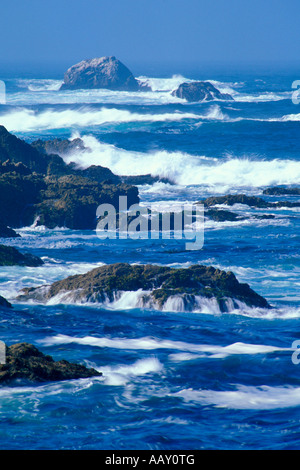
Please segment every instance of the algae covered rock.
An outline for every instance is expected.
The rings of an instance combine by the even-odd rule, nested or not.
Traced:
[[[0,266],[16,266],[14,265],[35,267],[40,266],[44,264],[42,260],[38,257],[27,253],[23,254],[19,252],[16,248],[4,245],[0,245]]]
[[[55,361],[52,357],[45,355],[33,345],[28,343],[18,343],[6,348],[6,363],[0,366],[0,383],[6,383],[16,379],[24,379],[35,382],[59,381],[93,377],[103,375],[94,369],[89,369],[82,365],[71,363],[65,360]]]
[[[34,299],[38,301],[45,302],[59,295],[60,303],[77,302],[112,302],[119,298],[120,293],[131,291],[140,291],[140,306],[148,306],[160,309],[164,309],[170,299],[180,298],[186,310],[193,310],[196,306],[199,299],[214,299],[220,311],[227,311],[229,304],[238,307],[239,302],[251,307],[270,308],[268,302],[250,288],[248,284],[240,284],[232,272],[226,272],[210,266],[193,265],[187,269],[178,269],[165,266],[149,265],[131,265],[124,263],[118,263],[97,268],[85,274],[72,276],[48,286],[43,286],[35,288],[24,289],[19,297],[20,301]]]

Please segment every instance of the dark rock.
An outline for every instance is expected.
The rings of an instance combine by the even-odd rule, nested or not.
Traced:
[[[71,140],[57,138],[46,141],[38,140],[30,144],[49,157],[50,157],[47,172],[49,176],[53,175],[60,176],[72,175],[83,176],[99,182],[110,181],[110,184],[116,184],[121,183],[121,178],[113,173],[110,169],[97,165],[93,165],[85,169],[78,168],[74,163],[66,164],[65,163],[62,157],[70,156],[75,152],[88,152],[91,150],[85,147],[83,141],[79,138]]]
[[[216,298],[221,311],[226,311],[226,300],[231,299],[234,304],[237,300],[251,307],[270,308],[268,302],[250,288],[248,284],[240,284],[232,272],[225,272],[213,267],[194,265],[187,269],[178,269],[167,267],[151,265],[131,265],[123,263],[118,263],[97,268],[85,274],[72,276],[60,281],[56,282],[47,288],[43,287],[24,289],[18,299],[25,300],[33,299],[45,302],[59,294],[66,293],[69,300],[71,292],[74,301],[83,302],[103,302],[107,300],[113,301],[120,291],[136,291],[140,289],[146,292],[144,298],[146,306],[151,302],[162,308],[170,297],[179,296],[184,300],[188,308],[192,309],[196,302],[195,296],[200,296],[206,298]]]
[[[31,170],[42,173],[46,172],[48,164],[48,161],[34,148],[29,144],[18,138],[10,133],[2,126],[0,126],[0,160],[3,162],[9,161],[14,163],[18,163],[20,162]]]
[[[79,137],[72,140],[56,138],[54,139],[44,141],[40,139],[31,143],[31,146],[37,149],[39,152],[47,155],[56,154],[60,156],[64,155],[68,155],[78,150],[83,151],[87,150],[84,145],[83,141]]]
[[[263,214],[259,215],[255,214],[251,214],[250,216],[244,216],[231,212],[232,211],[214,209],[210,209],[205,212],[205,215],[210,219],[219,222],[230,221],[234,222],[235,221],[240,221],[254,218],[255,219],[273,219],[276,217],[272,214]]]
[[[272,187],[268,188],[263,191],[263,194],[268,195],[280,195],[278,196],[285,195],[292,195],[299,196],[300,194],[300,187],[281,187],[277,186],[279,187]]]
[[[128,206],[139,202],[138,189],[134,186],[120,183],[111,176],[110,171],[90,167],[89,169],[64,176],[52,175],[46,177],[34,173],[28,176],[22,176],[11,172],[0,176],[0,215],[3,223],[12,227],[19,227],[32,225],[36,220],[38,225],[44,225],[51,229],[57,226],[63,226],[73,229],[96,229],[96,208],[103,203],[109,203],[118,208],[119,196],[128,196]],[[97,182],[102,179],[106,179],[102,182]],[[88,175],[88,177],[80,175]]]
[[[231,221],[244,220],[245,218],[237,214],[230,211],[224,210],[210,209],[205,212],[205,214],[208,218],[218,222]]]
[[[31,344],[25,343],[18,343],[6,348],[6,364],[0,365],[0,383],[6,383],[16,379],[24,379],[35,382],[42,382],[57,381],[72,380],[82,378],[88,378],[96,376],[101,376],[102,374],[94,369],[89,369],[82,365],[71,363],[65,360],[54,361],[52,357],[44,354]]]
[[[23,254],[13,247],[2,245],[0,245],[0,266],[13,266],[15,265],[36,267],[44,264],[42,260],[36,256],[27,253]]]
[[[42,176],[34,173],[24,176],[13,172],[0,175],[0,218],[3,224],[16,228],[28,225],[24,217],[26,208],[27,208],[39,202],[39,196],[42,189],[46,189],[46,185]]]
[[[233,100],[232,96],[228,94],[223,94],[215,87],[209,82],[197,81],[199,82],[186,82],[181,84],[177,89],[172,92],[172,95],[185,100],[189,102],[208,101],[217,100]]]
[[[32,146],[10,134],[4,127],[0,125],[0,157],[5,158],[5,162],[0,165],[0,219],[3,225],[16,228],[33,224],[31,223],[43,224],[50,228],[58,226],[63,226],[74,229],[96,229],[96,208],[103,203],[114,204],[117,208],[119,196],[128,196],[128,205],[139,203],[138,189],[131,185],[122,183],[121,178],[113,174],[109,169],[98,166],[92,166],[83,170],[79,169],[73,164],[67,165],[59,155],[47,152],[57,151],[62,152],[71,152],[78,148],[83,149],[81,139],[76,139],[72,141],[56,139],[44,142],[40,140],[35,142]]]
[[[300,203],[296,202],[294,203],[287,201],[270,202],[263,199],[259,197],[253,196],[248,196],[244,194],[236,194],[238,195],[213,196],[199,202],[200,204],[204,204],[205,207],[209,207],[222,204],[226,205],[231,206],[235,204],[242,204],[247,205],[251,207],[262,208],[275,208],[286,207],[291,208],[296,207],[300,207]]]
[[[4,297],[0,296],[0,307],[11,308],[12,308],[12,306]]]
[[[35,219],[38,225],[44,225],[50,228],[54,228],[58,226],[73,229],[88,229],[92,230],[96,228],[96,212],[98,205],[106,203],[111,204],[118,209],[119,203],[119,196],[127,196],[128,206],[139,202],[138,190],[136,187],[124,184],[111,184],[101,183],[85,177],[74,175],[68,175],[59,178],[49,177],[45,179],[46,185],[46,189],[41,191],[39,197],[41,202],[28,207],[23,216],[26,221],[26,225],[31,225]]]
[[[25,176],[26,175],[30,175],[32,172],[28,167],[21,162],[16,163],[12,163],[9,159],[0,165],[0,174],[11,173],[13,172],[19,175]]]
[[[139,185],[152,185],[157,182],[160,182],[173,185],[175,183],[170,180],[166,178],[162,178],[158,176],[153,176],[149,174],[145,174],[147,175],[127,176],[121,176],[122,181],[128,184]]]
[[[20,235],[18,234],[12,229],[8,227],[4,224],[1,221],[0,224],[0,238],[20,238]]]
[[[270,219],[274,219],[276,218],[275,215],[271,214],[266,214],[258,215],[256,214],[251,216],[257,219],[261,219],[264,220],[264,219],[268,220],[268,219],[272,220]]]
[[[121,62],[113,56],[109,57],[104,57],[85,60],[69,68],[65,74],[64,79],[64,83],[61,87],[62,90],[83,89],[101,89],[101,88],[114,90],[135,91],[139,90],[140,86],[138,82],[128,68]]]

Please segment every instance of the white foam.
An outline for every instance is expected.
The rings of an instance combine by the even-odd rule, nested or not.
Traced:
[[[101,366],[101,371],[103,374],[104,383],[107,385],[113,385],[117,386],[124,385],[134,378],[136,377],[143,376],[150,373],[158,373],[162,371],[163,367],[157,358],[152,358],[140,359],[133,364],[129,365],[120,365],[112,367],[106,366]]]
[[[145,84],[151,87],[152,91],[156,92],[160,91],[161,92],[167,92],[172,91],[178,88],[180,84],[184,83],[185,82],[190,82],[191,80],[186,78],[181,75],[174,75],[170,78],[154,78],[143,76],[137,77],[140,82]]]
[[[236,390],[225,391],[185,389],[171,395],[182,398],[186,402],[198,403],[203,406],[211,405],[220,408],[251,410],[270,410],[283,408],[296,407],[300,406],[300,387],[287,387],[253,386],[236,385]]]
[[[20,79],[18,82],[18,86],[22,88],[28,89],[30,91],[35,92],[56,91],[60,88],[63,82],[62,80],[46,79]]]
[[[93,164],[108,167],[117,175],[137,175],[150,174],[163,178],[167,178],[179,185],[204,185],[211,188],[215,188],[220,192],[233,187],[246,188],[299,183],[300,177],[300,162],[293,160],[276,160],[251,159],[247,157],[239,158],[232,156],[225,159],[219,160],[201,155],[197,156],[179,152],[158,151],[146,153],[127,151],[108,144],[102,143],[92,136],[83,136],[82,139],[89,152],[76,151],[63,159],[68,163],[73,160],[78,166],[85,168]]]
[[[80,109],[71,109],[58,111],[50,109],[40,112],[30,109],[20,108],[1,115],[1,124],[5,126],[10,132],[29,132],[41,130],[60,129],[79,127],[79,128],[86,127],[106,125],[110,123],[114,124],[119,123],[153,122],[180,121],[186,119],[199,120],[202,116],[192,113],[171,112],[153,114],[151,113],[144,114],[140,113],[134,113],[123,109],[109,108],[94,109],[87,107],[83,107]]]
[[[300,121],[300,113],[298,114],[291,114],[283,116],[280,120],[284,122],[289,121],[298,121],[296,122]]]
[[[135,339],[123,338],[115,338],[86,336],[82,338],[59,334],[55,336],[45,338],[39,341],[45,346],[49,346],[65,344],[72,344],[72,343],[102,348],[108,348],[130,350],[156,350],[161,349],[178,350],[183,352],[196,353],[203,353],[210,358],[223,358],[232,355],[242,355],[265,354],[281,351],[292,351],[292,348],[283,348],[275,346],[248,344],[240,342],[225,346],[198,344],[193,344],[179,341],[163,340],[151,337],[133,338]]]

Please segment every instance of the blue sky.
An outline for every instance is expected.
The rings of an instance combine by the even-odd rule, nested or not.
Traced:
[[[0,70],[9,65],[16,68],[37,66],[46,68],[55,67],[62,70],[82,59],[107,55],[115,55],[131,68],[160,65],[174,67],[179,64],[195,66],[201,63],[232,64],[245,64],[274,62],[299,64],[300,60],[299,50],[300,38],[300,0],[95,0],[10,0],[1,3],[0,10],[1,25],[0,30],[1,47],[0,52]]]

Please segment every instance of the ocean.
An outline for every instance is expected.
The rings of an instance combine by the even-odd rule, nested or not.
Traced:
[[[228,209],[246,217],[235,221],[205,221],[203,249],[187,251],[185,241],[178,239],[98,239],[96,231],[77,231],[59,227],[52,230],[35,224],[17,230],[21,237],[9,241],[9,245],[41,257],[45,264],[40,267],[1,267],[0,294],[13,303],[13,310],[0,310],[0,338],[9,345],[18,342],[29,342],[56,359],[64,359],[93,367],[102,372],[102,377],[44,384],[17,383],[0,387],[0,449],[157,449],[300,449],[300,366],[292,362],[293,342],[300,339],[300,250],[300,207],[261,209],[238,204]],[[292,83],[300,77],[292,70],[275,70],[266,71],[194,71],[190,74],[156,74],[137,77],[149,85],[153,91],[125,92],[102,90],[59,91],[62,79],[11,76],[6,79],[6,104],[0,105],[0,124],[29,143],[38,139],[81,137],[90,152],[75,151],[64,159],[83,169],[96,164],[107,167],[120,176],[150,174],[170,181],[139,186],[141,203],[146,206],[151,203],[163,210],[179,203],[193,203],[210,196],[241,194],[262,197],[266,200],[299,202],[299,196],[278,196],[262,195],[266,187],[283,185],[296,186],[300,184],[300,105],[294,104]],[[44,304],[16,300],[20,289],[48,284],[74,274],[85,273],[96,267],[120,261],[135,264],[155,264],[185,268],[197,263],[234,272],[239,281],[247,283],[271,304],[272,309],[242,307],[222,314],[215,302],[202,302],[193,312],[185,311],[176,299],[163,310],[142,308],[138,292],[128,292],[109,304],[76,304],[55,298]],[[221,92],[232,94],[234,101],[215,101],[203,103],[188,103],[170,94],[180,83],[194,79],[211,81]],[[263,214],[274,215],[272,219],[254,217]]]

